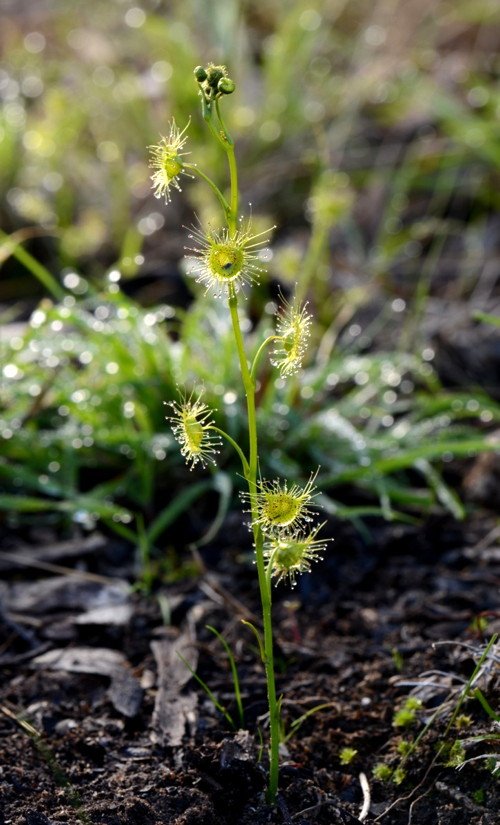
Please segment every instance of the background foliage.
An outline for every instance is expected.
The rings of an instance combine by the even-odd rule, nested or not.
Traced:
[[[225,185],[223,160],[205,134],[191,71],[198,63],[225,62],[238,89],[226,106],[228,124],[237,142],[244,205],[253,216],[253,229],[277,226],[267,257],[269,276],[247,301],[255,347],[269,329],[279,284],[286,293],[297,283],[317,318],[311,355],[303,376],[284,385],[268,370],[261,378],[261,473],[300,477],[303,468],[321,464],[320,484],[329,513],[356,518],[376,513],[410,519],[439,505],[463,516],[454,457],[468,458],[495,445],[484,439],[498,420],[498,331],[472,320],[476,311],[499,315],[499,58],[500,10],[496,0],[328,0],[314,4],[297,0],[111,2],[47,0],[43,2],[4,3],[0,15],[0,173],[2,369],[0,404],[0,501],[7,528],[44,519],[67,529],[103,522],[136,542],[157,541],[179,513],[212,490],[220,505],[201,521],[217,523],[230,503],[235,480],[232,456],[223,453],[219,472],[195,479],[186,472],[164,418],[163,402],[175,398],[177,385],[201,381],[225,428],[237,438],[240,431],[239,379],[223,306],[200,295],[183,258],[190,224],[219,220],[211,193],[198,180],[188,181],[167,209],[152,196],[146,152],[174,115],[181,128],[191,117],[189,157]]]

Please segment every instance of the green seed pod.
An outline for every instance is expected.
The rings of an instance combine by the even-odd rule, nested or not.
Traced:
[[[227,95],[233,93],[236,87],[234,82],[228,77],[223,77],[218,81],[217,88],[218,92],[222,93]]]
[[[204,67],[200,66],[197,66],[194,70],[194,74],[196,79],[198,83],[201,83],[207,79],[207,73]]]

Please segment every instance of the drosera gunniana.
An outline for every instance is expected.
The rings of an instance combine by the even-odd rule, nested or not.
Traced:
[[[208,174],[186,160],[187,126],[181,131],[172,119],[168,136],[151,148],[152,181],[156,196],[171,200],[172,189],[179,189],[179,175],[197,175],[210,186],[222,209],[224,221],[220,227],[196,228],[190,234],[191,246],[186,247],[194,260],[192,271],[208,293],[227,300],[247,410],[248,447],[242,447],[228,434],[215,425],[211,410],[199,394],[183,395],[178,402],[171,402],[172,412],[168,417],[182,453],[191,468],[215,463],[222,439],[231,444],[240,458],[247,489],[242,495],[250,516],[261,602],[263,634],[251,625],[258,640],[266,675],[269,718],[269,774],[266,800],[275,803],[279,783],[280,701],[276,694],[272,617],[272,582],[288,581],[293,587],[299,575],[310,571],[312,562],[322,559],[329,540],[317,536],[325,524],[314,524],[317,469],[304,484],[281,479],[263,480],[259,477],[257,410],[257,373],[262,355],[268,350],[271,363],[284,379],[300,371],[313,319],[307,310],[307,304],[295,298],[287,302],[282,295],[274,334],[265,339],[251,360],[247,354],[249,347],[244,337],[240,318],[239,297],[264,275],[259,249],[268,241],[271,230],[252,235],[249,221],[244,222],[239,215],[238,171],[233,140],[222,117],[221,101],[236,90],[225,66],[210,63],[205,67],[199,66],[193,71],[201,99],[202,114],[212,136],[227,156],[230,183],[228,199]]]

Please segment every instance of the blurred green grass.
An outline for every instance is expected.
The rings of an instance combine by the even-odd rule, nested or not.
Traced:
[[[456,281],[464,288],[482,262],[479,233],[488,233],[488,219],[498,208],[498,41],[500,13],[496,0],[485,2],[431,0],[327,1],[313,6],[307,2],[201,2],[101,3],[77,1],[70,4],[53,0],[42,5],[31,3],[3,14],[0,39],[2,53],[0,147],[1,225],[8,233],[28,224],[47,231],[47,241],[38,245],[55,269],[72,265],[97,278],[118,260],[128,275],[138,270],[132,252],[142,251],[149,261],[165,246],[171,261],[178,261],[179,247],[158,238],[158,224],[175,233],[186,210],[196,210],[201,220],[213,217],[212,200],[198,180],[185,188],[184,197],[165,214],[150,194],[146,146],[156,140],[173,114],[182,125],[191,117],[191,153],[222,178],[221,158],[205,138],[192,77],[193,65],[212,59],[227,62],[239,88],[228,110],[228,124],[238,141],[244,203],[250,201],[255,214],[269,216],[285,238],[298,226],[308,226],[312,187],[326,170],[342,171],[341,188],[350,185],[353,196],[336,220],[337,230],[348,237],[354,264],[367,277],[389,278],[392,286],[411,294],[419,264],[446,239],[451,247],[465,229],[469,242],[452,249]],[[9,292],[22,298],[14,278]]]
[[[204,299],[184,272],[185,225],[216,220],[215,203],[199,181],[189,181],[168,209],[152,198],[146,152],[173,115],[181,126],[190,119],[190,157],[225,185],[223,160],[205,136],[192,75],[193,66],[210,60],[226,62],[238,86],[227,107],[228,124],[237,142],[243,198],[257,225],[278,225],[269,260],[270,279],[248,301],[256,346],[268,327],[277,282],[308,295],[317,321],[313,354],[302,377],[284,388],[271,374],[263,375],[261,473],[297,477],[319,462],[325,508],[338,516],[356,518],[370,513],[409,518],[440,505],[460,517],[465,512],[448,473],[451,456],[469,457],[492,447],[484,437],[499,419],[498,403],[477,385],[446,392],[432,363],[428,318],[444,322],[459,306],[466,314],[498,312],[499,53],[500,9],[496,0],[405,0],[298,2],[109,2],[6,3],[0,15],[0,219],[2,230],[0,292],[3,380],[0,399],[0,502],[11,526],[45,518],[54,523],[93,525],[99,520],[130,538],[157,538],[183,507],[188,478],[164,417],[163,402],[175,397],[178,385],[202,384],[225,429],[237,438],[243,433],[237,370],[223,307]],[[213,489],[227,507],[235,467],[224,453],[220,470],[192,495]]]

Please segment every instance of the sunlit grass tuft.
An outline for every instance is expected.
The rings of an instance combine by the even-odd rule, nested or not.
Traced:
[[[183,510],[173,507],[162,522],[164,491],[181,496],[186,474],[164,414],[164,403],[177,399],[180,374],[189,390],[203,389],[206,402],[218,410],[218,423],[236,439],[241,439],[244,414],[237,401],[238,374],[232,353],[231,332],[216,300],[195,303],[186,311],[178,312],[168,305],[145,310],[118,290],[75,299],[70,293],[59,305],[45,299],[33,313],[24,333],[13,335],[4,346],[3,380],[0,397],[0,434],[3,443],[0,464],[0,506],[17,523],[35,513],[91,527],[101,520],[117,531],[134,524],[137,514],[156,522],[155,537]],[[486,440],[487,431],[500,419],[500,407],[484,394],[443,391],[431,363],[418,356],[385,352],[361,355],[344,349],[310,365],[286,389],[282,379],[270,376],[261,389],[262,442],[260,459],[262,476],[301,480],[304,466],[322,466],[316,482],[328,513],[351,518],[377,513],[389,518],[419,516],[438,507],[462,518],[465,510],[453,485],[446,481],[451,459],[467,458],[495,446]],[[253,332],[255,350],[266,333],[266,318]],[[233,471],[230,454],[223,450],[220,467]],[[210,346],[216,333],[219,343],[215,359]],[[349,490],[357,490],[361,500],[355,502]],[[217,489],[215,475],[208,488]]]

